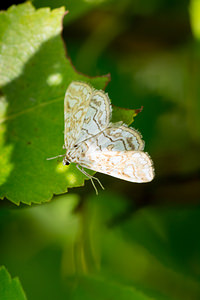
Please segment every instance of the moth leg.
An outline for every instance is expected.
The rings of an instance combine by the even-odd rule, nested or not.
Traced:
[[[54,157],[48,158],[46,158],[46,160],[50,160],[55,159],[59,157],[64,157],[66,155],[64,154],[62,155],[58,155]]]
[[[97,180],[97,181],[102,189],[104,190],[104,188],[99,179],[89,174],[82,168],[77,164],[76,166],[79,171],[80,171],[91,180],[93,186],[97,195],[98,195],[98,192],[93,180],[93,179]]]
[[[77,167],[82,173],[88,177],[88,178],[97,180],[97,181],[102,189],[104,190],[105,189],[98,178],[93,176],[89,174],[82,168],[78,165],[77,166]]]
[[[98,195],[98,191],[96,187],[92,178],[90,178],[91,181],[96,193],[96,195]]]

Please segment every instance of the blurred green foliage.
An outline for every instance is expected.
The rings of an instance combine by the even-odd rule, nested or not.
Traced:
[[[200,293],[199,281],[200,277],[200,243],[198,237],[200,233],[199,221],[200,217],[200,209],[190,208],[145,208],[135,211],[131,211],[126,198],[118,195],[113,192],[101,192],[99,196],[89,195],[80,207],[80,197],[76,194],[58,197],[51,203],[30,208],[16,209],[1,208],[1,221],[0,226],[1,238],[0,263],[5,264],[13,275],[18,275],[26,292],[28,299],[78,299],[118,299],[199,299]]]
[[[25,300],[27,299],[22,288],[18,279],[18,278],[11,279],[10,275],[5,268],[6,267],[1,267],[0,270],[0,299],[5,300],[10,299],[21,300]]]
[[[187,1],[151,0],[138,1],[134,0],[119,1],[110,0],[36,1],[32,3],[38,8],[47,6],[53,8],[65,5],[70,12],[64,19],[63,37],[67,46],[67,52],[77,70],[91,76],[96,76],[111,73],[111,80],[106,89],[114,105],[122,107],[143,109],[134,121],[134,126],[142,132],[146,145],[146,149],[150,154],[155,164],[156,176],[152,183],[139,185],[125,182],[101,174],[97,174],[107,189],[96,197],[89,181],[85,186],[75,189],[67,195],[57,196],[49,203],[37,206],[17,208],[3,201],[0,208],[0,265],[5,265],[12,276],[18,276],[29,300],[40,299],[61,299],[91,300],[95,299],[176,300],[200,300],[200,189],[200,159],[200,91],[199,87],[200,75],[199,19],[200,11],[200,0]]]

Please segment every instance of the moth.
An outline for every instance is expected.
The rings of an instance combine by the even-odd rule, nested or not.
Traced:
[[[154,172],[153,163],[148,153],[144,152],[144,142],[139,132],[133,128],[131,128],[121,122],[111,123],[111,116],[112,112],[111,103],[107,93],[101,90],[97,90],[85,82],[74,81],[68,86],[64,100],[64,149],[66,149],[66,154],[57,156],[49,159],[64,156],[63,164],[68,165],[75,162],[77,168],[84,174],[91,179],[93,185],[97,194],[97,190],[94,184],[93,179],[97,180],[102,188],[103,187],[98,178],[92,176],[86,172],[83,168],[89,169],[116,177],[128,181],[139,183],[150,182],[154,177]]]

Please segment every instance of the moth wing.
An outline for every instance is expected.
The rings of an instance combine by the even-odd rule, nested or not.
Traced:
[[[73,149],[72,157],[72,161],[77,163],[88,168],[101,172],[99,169],[101,166],[101,159],[98,167],[98,161],[94,160],[99,158],[94,155],[101,155],[105,154],[107,157],[111,157],[111,161],[115,161],[115,156],[123,158],[124,161],[130,158],[130,153],[136,153],[137,150],[140,154],[144,148],[144,143],[139,132],[132,128],[130,128],[124,125],[119,125],[119,123],[114,124],[110,124],[108,128],[96,135],[80,143],[74,151]],[[103,162],[102,168],[104,168],[104,163]],[[144,153],[144,157],[148,156]]]
[[[102,151],[88,151],[85,155],[85,159],[82,160],[81,165],[89,169],[115,177],[128,181],[139,183],[143,183],[151,181],[154,177],[154,172],[153,163],[149,155],[142,151],[123,151],[125,152],[117,151],[112,151],[104,150]]]
[[[72,147],[75,143],[80,133],[84,120],[85,116],[87,112],[91,97],[93,93],[93,88],[88,85],[89,84],[83,82],[73,81],[67,88],[64,100],[64,124],[65,122],[64,138],[65,148],[67,149]]]
[[[83,122],[81,128],[79,135],[76,141],[76,145],[86,140],[91,138],[107,128],[110,122],[111,114],[112,112],[110,100],[108,96],[104,91],[100,90],[94,90],[90,100],[88,108]]]
[[[101,150],[118,151],[139,150],[143,150],[144,148],[144,142],[142,139],[141,135],[138,131],[133,128],[128,127],[124,125],[122,125],[118,126],[118,123],[114,124],[110,124],[109,127],[97,135],[92,138],[88,141],[92,146],[96,145],[96,151]]]

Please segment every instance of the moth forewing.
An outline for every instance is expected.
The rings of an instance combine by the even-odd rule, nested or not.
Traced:
[[[93,88],[89,85],[87,83],[75,81],[71,83],[67,89],[64,100],[64,140],[65,148],[68,149],[74,145],[80,133],[81,129],[83,125],[84,119],[89,107],[91,97],[93,92]]]

